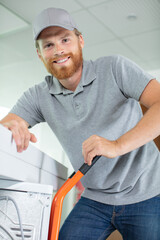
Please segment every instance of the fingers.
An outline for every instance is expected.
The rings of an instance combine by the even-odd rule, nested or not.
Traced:
[[[21,148],[22,151],[27,149],[29,145],[29,143],[31,136],[30,131],[29,133],[28,129],[25,130],[27,131],[22,133],[24,134],[20,136],[23,136],[22,140],[23,138],[22,145],[22,150]]]
[[[27,149],[29,144],[29,141],[36,142],[37,140],[34,134],[30,133],[27,126],[24,121],[20,121],[12,120],[11,121],[4,124],[4,126],[8,128],[12,133],[12,136],[16,144],[17,148],[17,152],[22,152],[22,151]]]
[[[95,135],[94,135],[90,137],[85,141],[83,142],[82,147],[82,153],[84,158],[85,164],[86,162],[90,166],[94,157],[99,155],[104,156],[108,158],[114,158],[118,156],[118,152],[116,151],[117,141],[111,141],[102,137]]]
[[[86,158],[85,163],[86,163],[90,166],[92,163],[93,158],[99,154],[96,154],[96,151],[92,150],[93,151],[89,152]]]
[[[26,126],[23,122],[18,122],[18,123],[11,125],[11,126],[10,130],[12,131],[12,135],[14,139],[17,146],[17,151],[19,152],[23,152],[21,151],[26,150],[29,144],[30,136],[30,134],[27,127]]]
[[[31,133],[31,136],[30,141],[34,143],[37,142],[37,139],[33,133]]]
[[[83,153],[85,163],[88,163],[86,164],[91,165],[92,163],[93,158],[98,155],[101,155],[101,153],[98,142],[99,142],[99,138],[101,137],[94,135],[92,136],[85,141],[83,142],[82,147],[82,155]]]
[[[17,151],[20,152],[21,152],[22,144],[21,136],[18,129],[19,128],[11,127],[8,129],[11,130],[12,134],[12,138],[13,138],[15,142],[17,147]]]

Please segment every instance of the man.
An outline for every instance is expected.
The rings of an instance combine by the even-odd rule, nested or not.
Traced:
[[[82,180],[85,190],[83,195],[65,222],[60,232],[59,240],[91,240],[98,239],[105,240],[115,229],[119,230],[125,240],[145,240],[149,239],[158,240],[160,235],[160,156],[159,152],[152,140],[160,134],[160,84],[153,77],[146,73],[130,60],[120,56],[111,56],[100,58],[95,61],[83,61],[82,52],[84,42],[83,38],[71,16],[63,9],[50,8],[43,11],[36,19],[34,25],[34,35],[38,55],[51,75],[46,77],[44,81],[25,92],[11,111],[0,123],[11,130],[17,146],[17,151],[21,152],[28,147],[29,141],[36,142],[36,137],[27,129],[38,123],[46,121],[58,138],[67,154],[75,170],[79,168],[84,161],[90,165],[96,155],[102,156]],[[143,117],[139,102],[149,109]]]

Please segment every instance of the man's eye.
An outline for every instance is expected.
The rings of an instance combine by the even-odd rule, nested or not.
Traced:
[[[70,39],[66,38],[62,40],[64,43],[68,42],[69,40]]]
[[[44,48],[49,48],[53,46],[53,44],[49,43],[47,45],[46,44]]]

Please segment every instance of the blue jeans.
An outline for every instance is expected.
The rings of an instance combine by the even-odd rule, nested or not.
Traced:
[[[148,200],[133,204],[116,206],[101,203],[82,197],[73,209],[64,223],[60,231],[59,240],[105,240],[113,231],[117,229],[121,234],[124,240],[160,240],[160,196],[158,196]]]

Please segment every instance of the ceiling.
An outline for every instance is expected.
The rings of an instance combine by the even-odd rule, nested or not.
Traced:
[[[143,68],[148,71],[160,69],[160,0],[57,0],[0,0],[0,20],[1,24],[0,29],[0,44],[1,50],[0,67],[2,67],[17,62],[28,61],[37,57],[35,53],[35,49],[32,34],[32,23],[36,15],[42,10],[48,7],[58,7],[63,8],[69,11],[76,21],[83,36],[85,41],[84,56],[85,59],[95,59],[102,56],[114,54],[121,54],[131,59]]]

